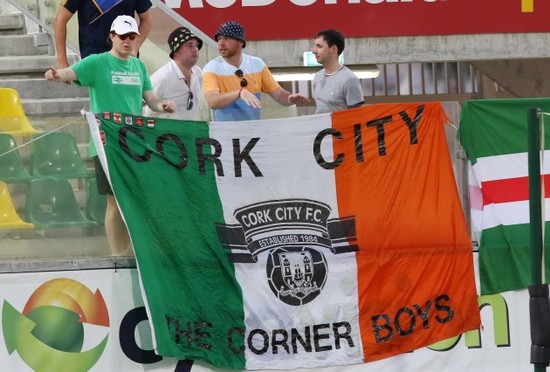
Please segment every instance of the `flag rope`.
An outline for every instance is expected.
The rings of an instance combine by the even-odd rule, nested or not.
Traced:
[[[32,138],[29,141],[21,143],[21,144],[1,154],[0,153],[0,157],[4,156],[23,147],[44,137],[50,134],[58,131],[69,125],[71,125],[74,123],[68,123],[49,131],[43,133],[42,135]]]
[[[35,137],[31,138],[28,142],[24,142],[14,148],[9,150],[4,153],[0,154],[0,158],[14,151],[19,151],[17,150],[36,141],[50,134],[61,130],[69,125],[73,125],[75,123],[70,122],[70,123],[65,124],[52,130],[44,132],[42,135]],[[83,116],[85,116],[85,108],[81,109],[79,113]]]

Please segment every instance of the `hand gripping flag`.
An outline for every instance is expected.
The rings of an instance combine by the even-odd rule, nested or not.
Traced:
[[[205,361],[217,367],[237,369],[287,369],[344,365],[377,360],[423,347],[477,328],[480,321],[474,279],[472,249],[453,174],[444,132],[446,117],[439,102],[396,105],[375,105],[336,113],[271,120],[232,122],[189,122],[128,116],[122,113],[99,113],[96,118],[89,114],[91,127],[133,242],[157,352],[164,356]]]

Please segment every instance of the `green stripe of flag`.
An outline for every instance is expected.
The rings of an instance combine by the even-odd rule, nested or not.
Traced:
[[[116,167],[117,172],[110,172],[117,199],[125,212],[124,216],[130,228],[142,282],[151,312],[158,352],[162,355],[206,360],[215,365],[222,365],[237,369],[245,369],[244,354],[237,352],[243,347],[244,317],[241,291],[236,279],[234,266],[227,260],[216,233],[216,223],[224,223],[224,217],[211,161],[204,162],[206,171],[203,177],[187,177],[189,173],[199,174],[199,163],[196,148],[200,147],[206,153],[210,152],[211,145],[198,145],[196,140],[209,138],[207,122],[179,122],[158,119],[155,124],[161,131],[157,132],[142,130],[145,141],[135,134],[129,133],[125,136],[128,150],[142,157],[142,162],[136,161],[116,149],[120,140],[119,126],[107,121],[101,123],[106,135],[109,167]],[[198,221],[190,217],[195,214],[179,212],[191,209],[200,210],[204,220]],[[150,223],[152,218],[161,218],[166,222],[151,229]],[[231,335],[230,345],[234,349],[228,348],[227,329],[236,329]],[[157,137],[152,134],[166,133],[163,137]]]
[[[527,151],[527,108],[539,107],[546,112],[550,112],[550,99],[545,98],[537,99],[511,99],[489,100],[473,100],[465,102],[460,117],[459,139],[467,154],[470,161],[475,164],[480,157],[509,154]],[[550,148],[550,128],[545,135],[546,150]]]
[[[530,264],[529,224],[506,226],[501,225],[488,229],[483,230],[480,246],[479,257],[481,293],[496,293],[529,286],[531,277]]]
[[[531,284],[531,259],[530,236],[529,224],[521,224],[506,226],[500,225],[492,228],[483,230],[479,253],[480,277],[481,293],[483,294],[504,292],[515,289],[526,288]],[[550,265],[549,254],[546,254],[546,278],[550,278]],[[546,236],[545,243],[545,250],[547,253],[550,249],[549,237]],[[546,232],[550,227],[550,223],[546,222]]]

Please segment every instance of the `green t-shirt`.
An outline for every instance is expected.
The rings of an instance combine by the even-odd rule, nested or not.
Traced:
[[[120,60],[108,52],[91,55],[81,60],[71,67],[75,71],[77,78],[76,84],[85,87],[89,88],[91,111],[97,113],[108,112],[125,114],[140,115],[142,111],[142,99],[144,91],[153,89],[147,70],[143,62],[137,58],[131,57],[127,60]],[[98,155],[92,140],[90,140],[90,156]]]

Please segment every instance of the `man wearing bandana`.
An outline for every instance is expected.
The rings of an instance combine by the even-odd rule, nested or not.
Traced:
[[[219,56],[208,62],[203,69],[203,86],[205,98],[212,112],[213,120],[219,121],[242,120],[259,120],[262,106],[260,101],[261,93],[267,94],[281,105],[286,106],[310,102],[307,98],[299,93],[291,93],[282,88],[274,78],[264,61],[258,57],[242,53],[246,46],[245,29],[241,24],[235,21],[228,21],[221,24],[214,37],[218,44]]]

